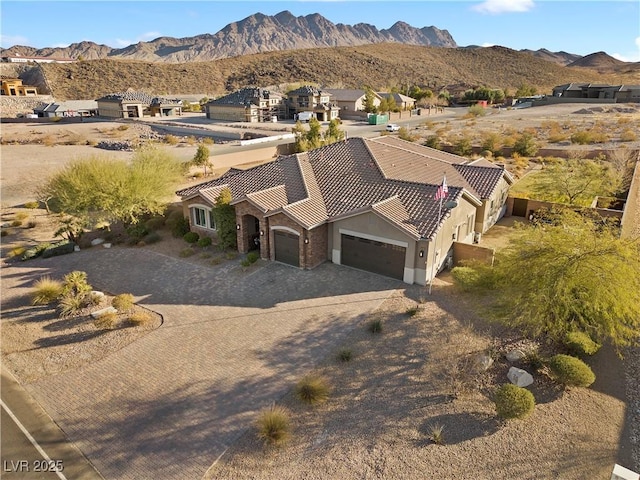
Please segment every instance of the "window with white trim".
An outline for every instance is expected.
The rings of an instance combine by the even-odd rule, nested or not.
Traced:
[[[204,228],[215,230],[215,223],[212,211],[211,209],[206,208],[198,206],[191,206],[191,214],[192,224],[199,227]]]

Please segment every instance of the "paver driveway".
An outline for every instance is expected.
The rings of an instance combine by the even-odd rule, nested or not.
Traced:
[[[312,271],[303,271],[271,262],[248,276],[218,268],[203,267],[142,249],[92,249],[61,257],[20,264],[4,269],[10,280],[3,287],[31,282],[34,267],[56,278],[74,269],[87,271],[91,284],[112,293],[132,292],[142,303],[165,316],[162,327],[96,363],[32,383],[26,386],[106,479],[197,479],[254,420],[256,411],[281,397],[302,373],[327,355],[367,312],[372,310],[404,284],[390,279],[326,263]]]

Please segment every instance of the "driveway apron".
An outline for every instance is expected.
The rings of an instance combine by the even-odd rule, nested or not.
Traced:
[[[33,280],[33,266],[42,269],[37,273],[59,278],[70,270],[86,270],[91,284],[112,294],[131,292],[141,304],[164,315],[163,326],[95,363],[38,380],[25,386],[106,479],[198,479],[250,425],[258,410],[280,399],[302,374],[331,352],[352,328],[403,284],[391,279],[327,263],[309,272],[275,263],[244,273],[236,261],[215,267],[200,266],[143,249],[119,248],[105,249],[96,248],[61,257],[29,262],[30,277],[21,276],[21,263],[4,269],[11,278],[3,286],[24,286]]]

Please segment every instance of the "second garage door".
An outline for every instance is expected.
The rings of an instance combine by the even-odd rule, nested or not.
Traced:
[[[280,262],[299,267],[299,236],[291,233],[276,230],[274,233],[275,260]]]
[[[404,275],[404,271],[406,248],[391,244],[343,234],[341,236],[341,263],[345,265],[398,279],[403,281]]]

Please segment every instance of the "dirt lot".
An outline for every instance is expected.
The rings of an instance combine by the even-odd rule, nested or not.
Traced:
[[[544,375],[537,375],[534,390],[538,404],[534,413],[526,421],[498,422],[489,396],[493,386],[504,381],[508,365],[503,354],[524,341],[510,332],[497,331],[474,312],[474,303],[456,291],[445,276],[436,282],[434,296],[426,299],[422,290],[408,287],[382,306],[376,315],[384,321],[383,333],[375,337],[366,328],[366,321],[343,345],[354,353],[352,362],[340,363],[332,355],[317,369],[333,385],[329,402],[317,408],[305,408],[289,394],[280,402],[290,410],[294,436],[286,449],[264,449],[250,428],[207,473],[206,479],[230,478],[333,478],[558,479],[608,478],[615,461],[640,471],[640,431],[638,427],[638,358],[629,356],[623,365],[607,348],[590,360],[598,379],[592,388],[558,391]],[[102,153],[128,159],[132,153],[103,151],[86,144],[106,140],[117,141],[136,140],[141,132],[132,128],[120,131],[118,122],[80,124],[2,124],[2,190],[3,222],[24,211],[28,216],[24,226],[14,228],[12,234],[3,238],[3,261],[13,245],[51,240],[53,226],[42,210],[28,210],[15,207],[33,199],[33,186],[72,158]],[[470,130],[479,133],[483,128],[525,130],[554,120],[565,124],[574,116],[584,122],[609,122],[613,125],[638,125],[638,112],[615,112],[572,113],[565,107],[554,116],[553,110],[503,112],[472,120],[460,118],[429,124],[425,134],[444,127],[452,136]],[[25,346],[15,338],[31,344],[47,338],[46,321],[12,324],[3,304],[3,353]],[[97,344],[79,342],[48,351],[63,358],[92,361]],[[494,353],[497,362],[488,372],[468,375],[469,359],[488,349]],[[149,247],[179,258],[183,243],[168,239]],[[192,158],[196,147],[182,142],[177,146],[165,146],[185,160]],[[443,425],[445,445],[435,445],[428,439],[434,425]],[[32,357],[31,372],[55,364],[55,358]],[[45,138],[56,146],[19,144],[20,138]],[[10,305],[12,316],[29,317],[29,305]],[[113,349],[138,338],[132,336],[114,341]],[[419,303],[418,314],[409,317],[406,310]],[[207,263],[211,258],[193,257],[184,261]],[[64,142],[85,142],[85,145],[58,145]],[[29,219],[34,219],[35,228],[26,228]],[[42,310],[38,315],[52,314]]]

